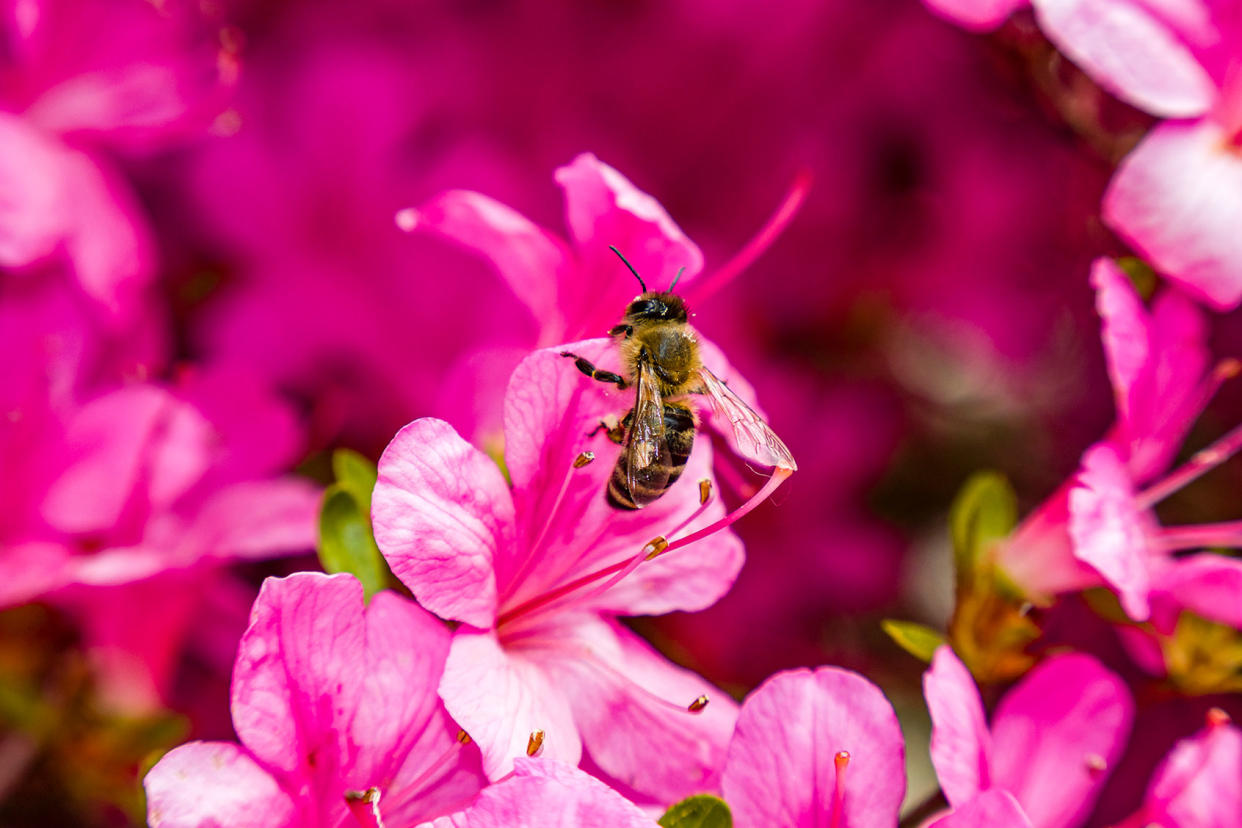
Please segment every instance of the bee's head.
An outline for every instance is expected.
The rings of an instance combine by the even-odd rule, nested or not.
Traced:
[[[618,256],[639,282],[643,292],[627,306],[625,317],[627,323],[638,321],[666,321],[683,322],[687,321],[687,313],[684,301],[671,293],[686,268],[680,268],[666,292],[648,291],[642,278],[634,267],[625,258],[615,246],[610,245],[610,249]]]
[[[625,317],[626,322],[631,324],[636,321],[660,321],[687,322],[687,310],[683,299],[670,292],[645,292],[633,300],[626,308]]]

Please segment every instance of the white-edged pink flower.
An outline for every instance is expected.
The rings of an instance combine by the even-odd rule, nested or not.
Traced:
[[[252,611],[250,626],[240,643],[232,681],[232,717],[240,742],[192,742],[168,752],[144,779],[152,828],[199,828],[210,825],[264,828],[328,828],[355,823],[350,814],[363,792],[377,788],[379,814],[392,826],[410,826],[457,811],[484,785],[476,749],[459,739],[459,728],[446,713],[436,693],[451,637],[442,623],[410,601],[385,590],[364,607],[362,586],[351,576],[301,573],[265,582]]]
[[[1242,811],[1242,733],[1219,708],[1209,711],[1206,727],[1194,736],[1178,742],[1153,774],[1141,808],[1117,828],[1146,828],[1153,825],[1162,828],[1230,828],[1237,825]]]
[[[738,828],[785,826],[789,828],[893,828],[905,791],[904,743],[896,715],[881,691],[869,681],[851,671],[830,667],[779,672],[758,687],[744,700],[722,772],[723,794]]]
[[[970,29],[994,29],[1016,9],[1031,5],[1040,28],[1060,50],[1104,88],[1126,102],[1167,121],[1156,126],[1121,163],[1104,198],[1103,211],[1106,222],[1162,273],[1191,295],[1218,310],[1230,310],[1242,302],[1242,238],[1235,229],[1242,224],[1242,11],[1236,3],[1202,0],[924,0],[930,8]]]
[[[1133,716],[1133,702],[1124,683],[1090,656],[1079,654],[1054,655],[1034,668],[1002,698],[989,725],[979,692],[967,669],[947,645],[938,649],[924,678],[924,693],[932,718],[931,758],[945,796],[958,815],[945,825],[986,825],[985,814],[1001,815],[1012,825],[1020,825],[1007,798],[994,792],[1008,793],[1034,828],[1075,828],[1086,820],[1102,787],[1127,742]]]
[[[730,700],[690,672],[674,667],[613,617],[705,608],[730,587],[743,561],[742,545],[730,531],[719,532],[686,548],[648,560],[658,534],[675,542],[699,525],[713,523],[725,513],[719,497],[712,495],[711,441],[697,440],[683,475],[661,498],[639,511],[620,511],[605,502],[606,484],[620,450],[598,427],[602,418],[622,416],[632,404],[632,394],[590,382],[554,349],[532,353],[514,372],[504,399],[504,471],[441,420],[419,419],[400,431],[382,455],[371,509],[377,542],[395,573],[424,606],[443,617],[458,622],[440,691],[450,712],[480,746],[488,776],[497,780],[511,771],[514,759],[530,752],[576,764],[586,755],[606,775],[663,804],[713,786],[737,710]],[[618,358],[608,340],[591,340],[565,346],[608,370],[616,367]],[[704,693],[711,702],[698,713],[686,709]]]

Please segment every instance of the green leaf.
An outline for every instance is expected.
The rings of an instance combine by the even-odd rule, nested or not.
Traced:
[[[341,488],[350,493],[361,507],[364,514],[369,515],[371,507],[371,496],[377,480],[377,466],[360,453],[347,449],[337,449],[332,456],[332,466],[337,482]]]
[[[389,570],[374,540],[368,510],[364,511],[356,497],[339,484],[334,484],[326,490],[320,514],[318,553],[322,568],[329,574],[345,572],[353,575],[361,582],[367,599],[388,585]]]
[[[675,804],[658,820],[658,824],[664,828],[732,828],[733,822],[730,810],[726,803],[718,797],[704,794],[691,796]]]
[[[955,556],[955,565],[959,581],[971,579],[983,554],[990,545],[1007,537],[1017,524],[1017,497],[1004,475],[991,471],[977,473],[967,480],[958,494],[950,510],[950,526]]]
[[[908,653],[926,662],[930,662],[936,649],[946,642],[945,634],[918,623],[893,619],[883,619],[880,626],[892,639],[897,644]]]

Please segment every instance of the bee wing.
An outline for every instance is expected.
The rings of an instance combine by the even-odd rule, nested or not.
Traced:
[[[636,402],[623,447],[627,466],[627,486],[632,501],[640,507],[654,500],[666,487],[672,470],[663,417],[663,404],[658,382],[650,362],[640,362],[637,380]]]
[[[765,466],[797,470],[797,465],[789,449],[758,414],[707,368],[700,368],[699,375],[702,391],[707,397],[714,411],[729,423],[735,446],[741,455]]]

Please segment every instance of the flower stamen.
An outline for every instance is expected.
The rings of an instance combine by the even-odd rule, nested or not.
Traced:
[[[542,751],[544,745],[545,731],[541,729],[537,729],[531,732],[526,749],[526,755],[530,757],[538,756]]]
[[[699,713],[707,707],[709,703],[708,695],[704,694],[699,696],[688,705],[687,710],[692,713]]]

